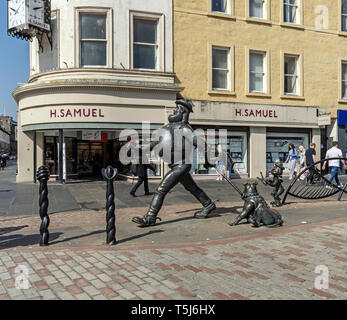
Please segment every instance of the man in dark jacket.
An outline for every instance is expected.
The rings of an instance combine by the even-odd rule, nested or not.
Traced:
[[[135,197],[136,196],[135,193],[142,183],[144,183],[145,195],[149,195],[151,194],[149,191],[148,184],[148,180],[147,169],[149,169],[155,172],[155,168],[148,164],[137,164],[136,166],[136,170],[135,175],[138,176],[138,180],[136,184],[133,187],[130,192],[131,195]]]

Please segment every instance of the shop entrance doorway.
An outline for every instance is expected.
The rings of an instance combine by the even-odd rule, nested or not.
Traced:
[[[77,152],[76,156],[77,164],[77,173],[79,177],[89,177],[91,176],[96,177],[101,176],[101,170],[105,165],[105,148],[104,143],[97,142],[81,141],[77,141]]]
[[[122,141],[118,139],[119,134],[115,131],[103,132],[99,135],[98,140],[87,140],[83,139],[82,131],[69,131],[64,133],[63,152],[63,172],[64,180],[79,179],[87,178],[88,180],[92,179],[102,179],[101,170],[109,165],[117,169],[119,174],[125,176],[131,176],[131,163],[122,163],[119,158],[122,147],[126,145],[127,141]],[[44,134],[44,151],[43,158],[44,164],[48,166],[52,178],[57,178],[58,174],[59,161],[59,140],[56,132],[45,131]],[[153,154],[150,159],[152,166],[156,166],[156,172],[149,171],[149,175],[161,176],[161,160]],[[91,138],[95,139],[97,137],[93,136]]]

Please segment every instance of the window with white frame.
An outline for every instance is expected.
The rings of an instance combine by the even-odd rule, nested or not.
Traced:
[[[294,23],[294,24],[298,23],[298,1],[300,0],[284,0],[283,3],[283,12],[284,14],[283,21],[289,23]]]
[[[229,66],[230,54],[230,48],[225,48],[213,47],[212,50],[212,90],[230,90],[230,80],[229,82],[230,74]]]
[[[139,17],[134,17],[133,22],[133,68],[138,69],[147,69],[156,70],[158,67],[158,19],[150,19]]]
[[[341,0],[341,31],[347,32],[347,0]]]
[[[342,97],[343,99],[347,99],[347,61],[343,61],[342,64],[342,80],[341,78],[342,86]]]
[[[228,13],[229,9],[228,8],[228,2],[231,0],[211,0],[212,7],[211,10],[215,12]]]
[[[268,0],[249,0],[249,13],[250,17],[264,19],[266,19],[266,1]]]
[[[284,94],[289,94],[298,95],[299,93],[299,88],[298,84],[299,78],[298,65],[299,61],[299,57],[294,55],[284,55]]]
[[[79,15],[80,37],[80,66],[107,66],[107,46],[106,23],[106,14],[100,14],[82,13]]]
[[[250,92],[254,92],[265,93],[266,89],[265,82],[266,79],[265,66],[266,53],[262,52],[250,52],[249,63],[249,88]]]

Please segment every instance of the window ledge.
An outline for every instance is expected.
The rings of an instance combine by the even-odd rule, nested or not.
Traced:
[[[210,95],[216,95],[231,96],[236,96],[236,93],[234,91],[230,91],[214,90],[209,90],[207,93]]]
[[[256,23],[268,25],[272,25],[272,22],[270,20],[266,19],[257,18],[253,17],[246,17],[245,21],[248,22],[252,23]]]
[[[206,15],[209,17],[221,18],[223,19],[236,20],[236,18],[233,14],[229,13],[224,13],[220,12],[222,13],[216,12],[210,12]]]
[[[283,94],[285,95],[281,95],[280,98],[283,99],[299,100],[305,100],[305,97],[297,95],[289,95],[289,94],[287,95]]]
[[[280,25],[281,27],[285,27],[292,28],[300,30],[305,30],[305,28],[302,24],[298,24],[286,22],[281,22]]]
[[[263,98],[271,98],[273,97],[269,94],[263,93],[250,92],[252,93],[246,93],[247,98],[248,97]]]
[[[347,31],[338,31],[338,35],[340,36],[347,37]]]
[[[340,99],[339,98],[338,103],[344,104],[347,104],[347,98],[345,99]]]

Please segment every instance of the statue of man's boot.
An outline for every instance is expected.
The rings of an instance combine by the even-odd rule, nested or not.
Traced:
[[[164,198],[163,194],[156,192],[153,198],[149,209],[147,213],[142,217],[134,217],[132,220],[133,222],[139,224],[141,228],[142,227],[147,227],[156,225],[156,221],[158,218],[161,222],[161,218],[157,217],[157,216],[159,212]]]
[[[146,227],[153,226],[157,223],[156,222],[157,219],[161,221],[161,218],[157,217],[157,214],[154,214],[150,212],[149,212],[142,217],[136,217],[132,218],[132,222],[136,223],[140,225],[140,227]]]
[[[194,216],[195,218],[202,219],[207,218],[210,213],[217,208],[214,202],[212,200],[208,205],[204,206],[203,209],[195,213]]]

